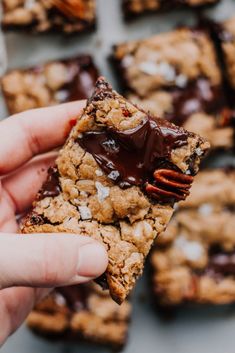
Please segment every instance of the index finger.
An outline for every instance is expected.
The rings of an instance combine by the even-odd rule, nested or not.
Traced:
[[[69,103],[58,106],[46,108],[42,108],[28,111],[14,115],[0,123],[0,176],[10,172],[19,167],[36,155],[42,153],[46,152],[62,144],[65,140],[71,127],[71,120],[76,118],[81,112],[85,105],[85,100]]]

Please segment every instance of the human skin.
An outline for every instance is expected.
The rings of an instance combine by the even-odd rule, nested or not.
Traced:
[[[15,115],[0,122],[0,269],[0,320],[1,324],[0,337],[0,345],[20,326],[35,304],[46,295],[53,287],[82,283],[97,277],[105,271],[108,261],[106,252],[103,246],[91,238],[66,234],[35,234],[24,236],[18,234],[17,216],[23,214],[30,208],[31,204],[47,175],[47,169],[55,160],[56,152],[49,152],[63,144],[69,132],[72,120],[78,116],[85,105],[85,101],[80,101],[49,108],[37,109]]]

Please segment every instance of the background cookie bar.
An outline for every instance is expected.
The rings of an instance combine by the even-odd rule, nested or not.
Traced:
[[[122,79],[122,85],[128,98],[134,103],[155,115],[163,117],[196,133],[200,133],[208,138],[214,148],[221,147],[231,147],[233,143],[233,130],[231,114],[231,110],[227,108],[228,104],[224,92],[221,73],[214,46],[208,34],[204,31],[199,29],[182,28],[171,32],[160,34],[144,40],[128,42],[118,45],[114,48],[113,61]],[[217,136],[221,136],[218,141]]]
[[[39,65],[33,68],[14,70],[9,72],[2,78],[1,83],[2,89],[8,109],[11,115],[25,110],[53,105],[75,100],[83,99],[87,99],[91,94],[98,76],[98,72],[91,57],[86,55],[83,55],[76,58],[58,61],[53,61],[43,65]]]
[[[129,302],[125,301],[121,307],[116,304],[110,297],[108,291],[104,291],[97,285],[90,284],[56,289],[51,295],[38,304],[29,316],[27,322],[29,327],[35,332],[46,337],[54,337],[60,339],[81,340],[85,340],[89,342],[104,344],[119,348],[125,344],[127,338],[128,328],[128,323],[130,319],[131,307]]]
[[[213,4],[218,2],[218,0],[163,0],[122,0],[123,2],[123,8],[125,16],[128,18],[148,12],[153,12],[163,10],[170,10],[185,7],[191,7],[193,8],[200,7]]]
[[[228,83],[234,94],[235,86],[235,61],[234,57],[235,51],[235,17],[232,17],[224,22],[216,25],[214,27],[217,36],[217,40],[218,40],[221,46],[222,54],[224,60],[224,64]]]
[[[36,33],[41,33],[51,31],[55,31],[69,33],[80,32],[94,28],[95,24],[95,0],[37,0],[33,1],[21,0],[3,0],[3,12],[2,25],[5,30],[16,29],[30,30]]]
[[[95,91],[62,150],[57,160],[55,168],[50,170],[47,182],[39,193],[32,212],[26,219],[22,231],[26,233],[37,232],[70,232],[92,237],[106,245],[109,257],[109,263],[106,273],[99,281],[104,287],[109,288],[111,296],[119,303],[123,302],[134,285],[137,277],[142,273],[145,258],[156,236],[164,230],[173,212],[174,202],[185,199],[188,194],[194,175],[198,170],[200,160],[210,145],[199,137],[161,119],[154,119],[128,102],[111,88],[104,79],[100,78],[97,82]]]
[[[167,231],[157,240],[156,245],[151,257],[153,292],[159,304],[173,306],[186,303],[199,303],[222,304],[235,302],[235,215],[234,211],[235,199],[234,185],[235,181],[235,169],[227,170],[219,169],[201,172],[196,178],[187,202],[183,203],[168,227]]]

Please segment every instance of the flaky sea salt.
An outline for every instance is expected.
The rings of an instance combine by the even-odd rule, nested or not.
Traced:
[[[100,170],[98,168],[95,172],[96,176],[102,176],[103,174],[104,173]]]
[[[132,55],[128,55],[124,57],[122,61],[122,63],[123,67],[127,68],[132,65],[133,61],[133,57]]]
[[[198,209],[198,211],[201,215],[205,216],[210,215],[213,211],[213,205],[205,203],[206,204],[202,204]]]
[[[139,69],[143,72],[149,75],[160,75],[167,81],[171,81],[175,80],[176,74],[174,67],[169,64],[170,63],[164,62],[159,62],[159,63],[151,61],[144,61],[146,62],[142,62],[139,66]]]
[[[37,2],[36,0],[25,0],[24,7],[24,8],[28,9],[32,9],[35,5]]]
[[[181,87],[179,88],[184,88],[186,86],[187,82],[187,77],[185,75],[181,74],[180,73],[177,77],[176,75],[175,82],[176,86]]]
[[[103,186],[100,182],[95,182],[95,184],[98,194],[98,198],[101,203],[103,201],[109,196],[110,192],[110,188],[108,187]]]
[[[80,215],[83,221],[84,220],[88,220],[92,218],[92,215],[90,209],[86,206],[81,206],[77,207],[79,208]]]
[[[118,171],[113,171],[109,173],[108,176],[110,179],[115,181],[116,180],[117,180],[120,175]]]
[[[86,197],[88,196],[88,193],[84,191],[80,191],[80,195]]]
[[[158,64],[152,61],[144,61],[146,62],[142,62],[139,66],[139,69],[144,73],[148,74],[149,75],[155,75],[159,73],[159,69]]]
[[[166,62],[161,62],[159,65],[159,72],[166,80],[167,81],[172,81],[174,80],[176,75],[174,67],[169,64]]]
[[[152,228],[150,224],[146,221],[142,221],[142,222],[137,223],[135,227],[134,226],[133,234],[135,238],[139,239],[144,236],[147,236],[152,233]]]
[[[55,301],[57,305],[62,307],[62,306],[66,305],[66,302],[63,296],[58,293],[57,292],[54,298],[55,298]]]
[[[195,241],[189,241],[184,235],[180,235],[175,241],[174,245],[181,250],[182,250],[186,258],[191,261],[197,261],[202,256],[204,251],[203,246],[199,243]]]
[[[204,152],[200,149],[202,148],[196,148],[195,151],[198,156],[201,156],[203,153]]]
[[[59,91],[54,94],[54,98],[58,101],[61,102],[65,101],[68,97],[68,91],[64,90],[61,90]]]

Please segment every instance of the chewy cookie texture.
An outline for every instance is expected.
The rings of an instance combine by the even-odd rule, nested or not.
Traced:
[[[122,85],[126,95],[132,102],[155,115],[163,117],[174,123],[203,136],[207,137],[214,149],[227,149],[233,147],[233,135],[234,131],[232,114],[229,108],[223,85],[223,81],[216,51],[212,41],[206,31],[201,29],[180,28],[174,31],[160,34],[144,40],[128,42],[115,46],[112,59],[122,79]]]
[[[32,1],[26,0],[2,0],[3,11],[2,26],[4,30],[15,29],[17,30],[22,29],[27,31],[30,30],[35,33],[42,33],[52,31],[68,33],[72,33],[86,31],[95,28],[95,0],[36,0]]]
[[[195,8],[201,7],[214,4],[218,2],[218,0],[123,0],[123,9],[124,13],[127,18],[131,18],[144,13],[151,12],[162,11],[162,10],[166,11],[175,9],[188,7]]]
[[[84,340],[90,342],[113,346],[111,347],[120,348],[125,344],[127,338],[128,324],[130,319],[131,307],[129,302],[125,301],[122,306],[118,306],[110,297],[108,291],[103,291],[98,285],[92,284],[75,286],[57,289],[49,296],[36,306],[27,319],[28,326],[36,333],[48,337],[53,337],[57,339]]]
[[[39,65],[35,67],[26,69],[16,69],[9,72],[1,79],[1,85],[5,100],[10,114],[18,113],[25,110],[53,105],[71,101],[89,98],[92,93],[96,81],[98,77],[98,72],[91,57],[87,55],[82,55],[75,58],[64,60],[49,62],[43,65]]]
[[[223,59],[228,83],[234,94],[235,86],[235,17],[233,17],[222,23],[215,25],[214,28],[218,40],[221,46]]]
[[[157,235],[163,232],[172,215],[174,203],[187,197],[193,179],[193,175],[197,173],[201,159],[209,147],[208,142],[198,136],[161,119],[153,118],[127,101],[110,87],[103,78],[99,78],[94,92],[82,114],[61,151],[54,168],[50,169],[47,181],[39,193],[32,212],[27,217],[22,228],[22,233],[49,232],[70,232],[92,237],[103,243],[108,252],[109,264],[106,273],[97,281],[109,290],[112,297],[117,303],[122,303],[134,286],[136,280],[143,270],[145,259]]]
[[[234,209],[235,201],[234,185],[235,181],[235,169],[217,169],[200,172],[196,178],[189,197],[186,202],[181,204],[179,209],[175,214],[166,231],[156,242],[156,246],[151,255],[152,277],[153,292],[157,303],[164,306],[175,306],[186,303],[215,304],[227,304],[235,301],[235,237],[234,233],[235,225]]]

